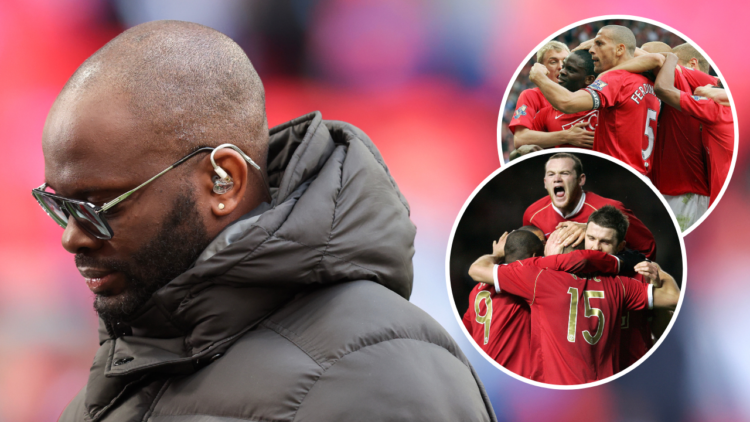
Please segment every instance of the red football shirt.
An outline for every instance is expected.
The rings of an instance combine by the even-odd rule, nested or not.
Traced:
[[[541,380],[541,360],[538,355],[539,351],[538,340],[532,336],[530,308],[525,301],[516,296],[505,293],[497,294],[491,285],[480,283],[470,292],[468,309],[463,318],[463,323],[475,341],[483,351],[505,368],[527,378]],[[620,264],[615,257],[599,251],[574,251],[568,254],[534,258],[529,261],[542,268],[550,268],[563,271],[581,273],[618,273]]]
[[[569,129],[577,124],[586,123],[589,125],[585,128],[591,132],[595,132],[598,122],[598,110],[594,110],[584,111],[572,114],[565,114],[559,111],[555,110],[551,105],[540,110],[532,122],[531,130],[546,132],[555,132]],[[561,144],[556,147],[576,147],[569,144]]]
[[[693,93],[696,88],[702,86],[708,85],[712,85],[716,86],[718,83],[718,78],[707,74],[699,70],[692,69],[677,65],[682,70],[681,74],[685,77],[689,85],[690,89],[689,93]]]
[[[589,92],[594,100],[594,109],[599,109],[599,124],[596,131],[593,150],[607,154],[624,162],[646,176],[650,174],[653,158],[652,154],[654,146],[660,102],[654,93],[653,83],[644,76],[621,70],[617,70],[606,73],[584,89]]]
[[[509,128],[512,133],[515,133],[516,127],[520,126],[528,128],[532,127],[532,122],[537,113],[544,107],[550,106],[550,104],[543,95],[538,87],[525,90],[521,92],[516,103],[516,109],[512,118],[509,124]]]
[[[619,370],[625,369],[640,359],[653,345],[653,340],[649,321],[650,311],[644,310],[642,311],[627,311],[622,314],[621,321],[620,349]],[[639,274],[632,278],[646,284],[650,284]]]
[[[711,173],[710,178],[710,202],[713,203],[722,189],[730,168],[733,153],[734,139],[733,117],[730,107],[720,105],[714,101],[703,97],[696,96],[683,92],[680,98],[680,106],[683,112],[699,120],[702,124],[702,137],[703,143],[709,155]]]
[[[675,196],[690,193],[694,193],[706,196],[710,195],[707,156],[702,144],[700,122],[692,117],[665,104],[661,110],[658,127],[651,178],[654,184],[662,194]],[[692,92],[691,85],[683,74],[687,73],[694,74],[699,73],[711,78],[701,72],[687,69],[682,72],[675,70],[675,81],[674,86],[682,91]],[[693,74],[693,79],[698,80]]]
[[[541,268],[523,260],[507,265],[498,265],[495,269],[496,276],[502,291],[519,296],[530,305],[532,316],[532,331],[538,332],[543,368],[543,382],[564,385],[583,384],[611,376],[619,370],[618,356],[619,338],[622,311],[651,308],[653,303],[652,287],[632,279],[616,276],[604,276],[589,278],[579,277],[568,273]]]
[[[628,209],[620,201],[604,198],[591,192],[584,192],[575,210],[569,215],[564,217],[561,213],[552,203],[548,194],[528,207],[523,216],[523,225],[533,225],[539,228],[548,236],[552,233],[560,222],[569,221],[580,223],[586,223],[593,212],[606,205],[611,205],[617,208],[627,216],[630,224],[625,238],[627,248],[643,253],[649,259],[655,259],[656,251],[656,246],[653,235],[645,225]]]

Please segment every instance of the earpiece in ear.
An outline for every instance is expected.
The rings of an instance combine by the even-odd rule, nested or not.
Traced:
[[[215,176],[211,179],[214,181],[213,192],[217,194],[224,194],[228,192],[233,188],[234,184],[233,180],[229,175],[224,178],[220,178],[219,176]]]

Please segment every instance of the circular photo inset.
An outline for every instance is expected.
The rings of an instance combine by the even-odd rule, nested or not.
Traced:
[[[601,17],[577,23],[556,33],[537,47],[519,67],[503,99],[498,126],[498,140],[502,163],[532,151],[551,148],[572,147],[597,151],[620,160],[648,178],[664,197],[676,216],[682,232],[687,234],[705,218],[721,196],[731,174],[737,142],[736,116],[729,92],[720,74],[706,53],[685,36],[657,22],[635,17]]]
[[[598,385],[627,373],[652,353],[670,330],[682,300],[686,267],[683,241],[674,217],[662,198],[640,174],[610,157],[597,153],[571,149],[532,153],[505,166],[486,179],[465,205],[454,226],[447,257],[449,294],[453,297],[456,316],[462,321],[465,333],[484,357],[509,374],[532,384],[561,389],[571,389]]]

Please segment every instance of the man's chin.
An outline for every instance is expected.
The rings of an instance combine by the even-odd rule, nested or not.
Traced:
[[[120,322],[125,322],[131,319],[136,312],[145,302],[144,298],[137,297],[129,291],[125,291],[117,294],[96,294],[94,301],[94,308],[100,318],[109,323]]]

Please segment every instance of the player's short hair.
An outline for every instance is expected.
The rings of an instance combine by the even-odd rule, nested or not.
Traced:
[[[553,40],[545,44],[537,53],[536,61],[541,64],[547,52],[551,50],[554,50],[558,52],[563,51],[570,52],[568,46],[561,42]]]
[[[541,240],[546,237],[545,236],[544,231],[538,227],[533,225],[527,225],[519,228],[518,230],[523,230],[528,231],[535,234],[537,237],[541,237],[540,241]]]
[[[584,63],[584,70],[586,71],[586,75],[590,75],[597,76],[597,74],[594,69],[594,63],[591,55],[588,50],[577,50],[571,53],[571,54],[579,57]]]
[[[667,53],[672,51],[672,48],[667,44],[663,42],[659,41],[654,41],[645,43],[640,48],[649,53]]]
[[[577,246],[569,245],[563,248],[562,253],[565,254],[569,253],[576,250],[582,250],[586,247],[584,242],[580,242]]]
[[[574,169],[576,172],[576,177],[580,177],[583,173],[583,167],[582,163],[578,157],[570,153],[561,152],[561,153],[552,154],[545,164],[545,170],[547,163],[554,159],[559,159],[568,158],[574,161]]]
[[[605,29],[611,33],[611,39],[616,45],[621,44],[625,45],[627,50],[630,55],[634,54],[636,46],[636,39],[632,31],[628,28],[624,26],[616,25],[607,25],[600,30],[605,30]]]
[[[504,248],[505,256],[505,262],[508,263],[513,262],[531,257],[535,255],[539,256],[543,255],[544,249],[544,245],[540,239],[535,234],[530,231],[524,230],[515,230],[508,235]]]
[[[607,205],[592,213],[589,217],[588,223],[594,223],[599,226],[604,228],[613,229],[617,239],[616,244],[621,243],[625,238],[629,225],[628,217],[622,211],[611,205]]]
[[[684,43],[673,48],[672,51],[678,58],[681,63],[685,64],[691,60],[689,59],[695,58],[698,60],[698,64],[699,70],[703,71],[704,73],[708,73],[710,69],[710,65],[705,57],[693,46],[688,43]]]

